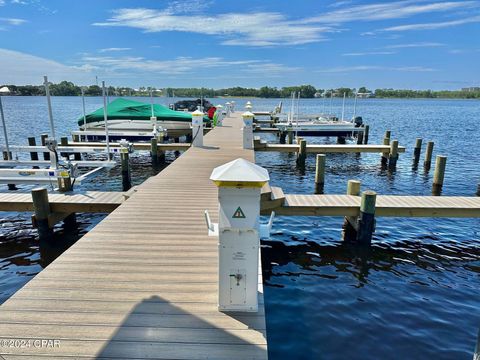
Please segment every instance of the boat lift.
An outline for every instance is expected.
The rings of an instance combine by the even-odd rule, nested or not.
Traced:
[[[0,161],[0,184],[52,184],[56,182],[60,183],[64,179],[68,178],[73,179],[75,183],[80,183],[101,169],[114,167],[117,163],[111,159],[112,154],[117,153],[129,153],[133,152],[133,145],[125,140],[120,141],[120,148],[110,148],[107,142],[107,149],[104,147],[79,147],[61,146],[59,147],[55,138],[50,138],[45,140],[45,146],[10,146],[8,139],[6,124],[2,103],[0,97],[0,118],[2,123],[5,142],[5,145],[0,145],[0,150],[6,153],[6,160]],[[109,156],[107,161],[70,161],[70,159],[62,160],[59,155],[63,152],[70,154],[75,153],[105,153]],[[33,160],[27,161],[18,159],[18,154],[13,160],[12,152],[18,153],[23,152],[31,153],[36,152],[48,152],[50,155],[50,160]],[[52,134],[55,134],[53,118],[50,101],[49,84],[47,77],[45,75],[44,82],[46,93],[49,117]],[[78,167],[89,167],[94,169],[82,175],[78,174]],[[20,167],[29,167],[32,166],[38,167],[33,169]],[[48,168],[37,168],[41,166],[45,166]]]

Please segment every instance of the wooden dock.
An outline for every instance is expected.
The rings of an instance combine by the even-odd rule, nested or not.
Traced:
[[[324,153],[388,153],[390,150],[390,145],[353,145],[349,144],[345,145],[336,145],[314,144],[306,144],[306,153],[315,153],[319,154]],[[298,152],[300,146],[297,144],[268,144],[255,141],[255,151],[285,152]],[[398,150],[399,153],[404,153],[406,148],[399,145]]]
[[[49,194],[49,200],[51,211],[61,213],[85,212],[94,213],[109,213],[113,211],[129,197],[124,192],[104,192],[88,191],[81,193],[53,194]],[[0,211],[25,212],[34,211],[32,196],[30,193],[22,193],[11,192],[7,193],[0,193]]]
[[[208,179],[213,168],[240,157],[254,162],[254,151],[242,149],[242,120],[238,114],[224,120],[225,127],[217,127],[206,135],[204,148],[190,148],[158,175],[149,179],[126,201],[0,307],[0,340],[29,340],[31,345],[36,340],[53,340],[44,346],[16,347],[1,347],[0,353],[5,360],[47,359],[267,359],[265,315],[262,295],[258,313],[222,313],[217,310],[218,286],[218,237],[208,237],[203,210],[208,209],[214,222],[218,219],[217,187]],[[259,276],[259,292],[263,293],[262,280]]]
[[[423,196],[378,195],[376,201],[375,216],[386,217],[467,217],[480,218],[480,197]],[[303,216],[358,216],[360,212],[360,206],[361,200],[360,196],[346,195],[318,195],[284,194],[281,188],[265,186],[262,190],[262,214],[269,215],[272,210],[278,215]]]

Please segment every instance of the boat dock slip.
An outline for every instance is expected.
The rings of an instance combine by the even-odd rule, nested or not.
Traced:
[[[118,192],[102,192],[89,191],[82,193],[54,194],[49,194],[48,198],[51,211],[60,213],[79,212],[102,213],[109,213],[116,209],[126,198],[126,193]],[[34,209],[31,193],[10,193],[0,193],[0,211],[11,211],[20,212],[33,211]]]
[[[480,218],[480,197],[451,197],[429,196],[410,196],[380,195],[376,197],[375,216],[384,217],[441,217]],[[280,188],[272,187],[264,187],[262,197],[262,211],[267,215],[273,210],[278,215],[305,216],[358,216],[360,213],[361,197],[350,195],[306,195],[284,194]]]
[[[158,175],[150,178],[137,188],[136,192],[93,229],[15,294],[0,307],[0,339],[53,340],[50,347],[0,348],[0,354],[7,359],[127,359],[267,359],[267,345],[263,296],[259,300],[259,311],[255,313],[223,313],[218,311],[218,236],[208,236],[203,210],[208,210],[213,221],[218,221],[218,189],[209,178],[214,168],[238,158],[254,161],[254,151],[243,149],[242,130],[243,123],[238,113],[224,120],[224,127],[217,127],[204,137],[204,147],[191,147]],[[258,290],[263,293],[261,276]]]
[[[306,153],[385,153],[390,151],[390,145],[328,145],[306,144]],[[298,152],[300,146],[296,144],[270,144],[262,143],[256,140],[255,141],[255,151],[264,151],[287,152]],[[399,153],[404,153],[406,148],[399,145],[398,150]]]

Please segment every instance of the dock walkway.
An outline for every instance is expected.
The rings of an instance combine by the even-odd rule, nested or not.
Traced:
[[[240,157],[254,162],[254,151],[242,149],[241,117],[237,114],[224,120],[225,127],[217,127],[206,135],[204,148],[190,148],[157,176],[151,178],[137,188],[137,192],[8,300],[0,308],[0,340],[30,340],[31,347],[0,347],[0,353],[4,359],[94,359],[267,359],[267,346],[263,297],[260,296],[259,313],[222,313],[217,310],[218,278],[218,237],[208,237],[203,212],[208,209],[214,222],[218,219],[217,187],[208,179],[213,168]],[[45,345],[35,346],[33,340],[53,340]],[[263,292],[260,276],[259,289]]]

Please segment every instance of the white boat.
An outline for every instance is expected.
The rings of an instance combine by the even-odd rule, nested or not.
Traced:
[[[354,135],[355,133],[363,131],[362,122],[363,124],[361,117],[356,117],[351,121],[339,120],[336,118],[319,116],[310,119],[306,118],[303,120],[299,119],[293,121],[279,122],[274,125],[281,131],[284,132],[292,131],[301,136],[340,136],[349,137]]]

